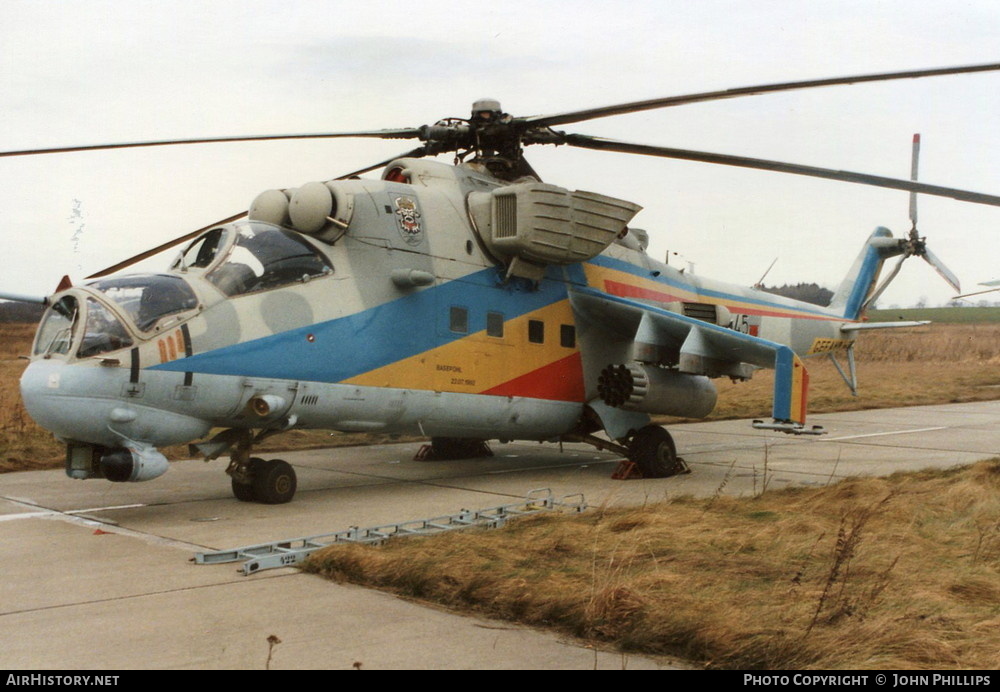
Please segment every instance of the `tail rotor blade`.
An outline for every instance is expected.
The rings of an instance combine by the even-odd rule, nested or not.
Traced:
[[[910,255],[903,254],[899,259],[890,272],[881,282],[875,290],[868,296],[861,309],[862,314],[881,297],[881,295],[898,274],[903,264]]]
[[[960,293],[961,291],[959,280],[955,274],[945,266],[943,262],[931,251],[925,247],[922,256],[924,260],[934,268],[937,272],[956,292]]]
[[[918,133],[913,135],[911,166],[911,181],[916,182],[918,179],[918,165],[920,145],[920,134]],[[912,226],[915,230],[917,223],[917,193],[911,190],[909,198],[909,212]]]

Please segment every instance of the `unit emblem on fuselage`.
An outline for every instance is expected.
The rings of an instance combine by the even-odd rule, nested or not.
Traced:
[[[423,230],[420,223],[421,215],[413,198],[402,196],[394,199],[395,212],[401,236],[407,244],[416,245],[420,243],[423,237]]]

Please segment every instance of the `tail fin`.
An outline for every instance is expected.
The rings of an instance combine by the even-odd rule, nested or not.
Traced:
[[[885,260],[904,253],[904,249],[900,244],[899,239],[893,238],[891,230],[879,226],[869,237],[848,273],[835,293],[829,308],[850,321],[860,317],[863,306],[874,291]]]

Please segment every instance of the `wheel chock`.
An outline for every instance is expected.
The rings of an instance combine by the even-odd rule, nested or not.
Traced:
[[[640,479],[644,476],[636,463],[627,459],[622,459],[610,478],[616,480]]]
[[[435,451],[433,445],[429,444],[423,444],[413,459],[415,461],[431,461],[454,460],[484,458],[495,456],[486,441],[481,441],[465,453],[461,453],[453,455],[442,455]]]

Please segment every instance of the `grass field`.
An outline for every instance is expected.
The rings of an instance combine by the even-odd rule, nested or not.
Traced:
[[[861,335],[856,346],[859,386],[858,397],[852,396],[831,362],[824,357],[806,359],[805,364],[810,375],[809,412],[822,412],[1000,399],[1000,324],[933,324],[922,327],[888,330]],[[749,383],[735,383],[722,379],[715,381],[719,391],[719,403],[711,418],[740,418],[766,416],[770,411],[774,371],[765,370],[757,372]]]
[[[870,321],[919,320],[928,320],[938,323],[961,324],[984,323],[995,323],[1000,322],[1000,307],[979,307],[968,306],[964,307],[918,308],[908,308],[889,310],[870,310],[868,316]]]

